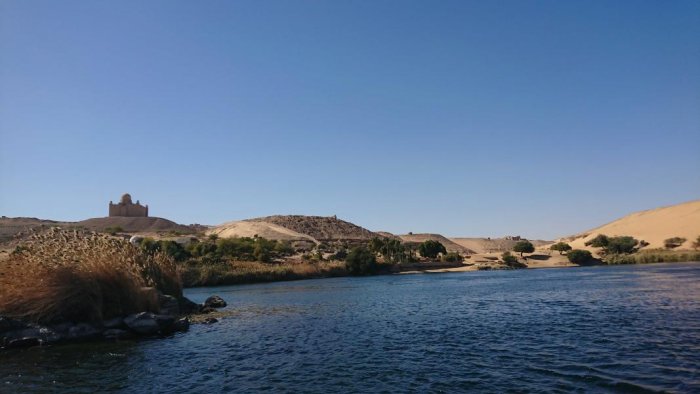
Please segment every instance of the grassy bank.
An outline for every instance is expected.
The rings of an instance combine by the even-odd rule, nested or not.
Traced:
[[[632,254],[616,254],[604,256],[601,260],[606,264],[612,265],[621,264],[643,264],[667,262],[679,262],[700,261],[700,252],[696,251],[678,251],[670,250],[657,249],[653,250],[640,251]]]
[[[170,257],[162,253],[148,254],[124,240],[98,234],[53,228],[47,231],[31,235],[5,260],[0,263],[0,315],[36,323],[49,323],[65,321],[89,321],[98,322],[115,317],[143,311],[158,311],[158,295],[156,290],[179,298],[182,294],[182,282],[176,265]]]
[[[232,261],[211,264],[203,263],[182,265],[181,270],[184,287],[244,284],[280,281],[343,276],[348,275],[344,262],[337,261],[268,263],[253,261]]]

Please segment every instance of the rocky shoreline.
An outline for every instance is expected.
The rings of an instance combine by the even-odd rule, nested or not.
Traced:
[[[80,342],[97,341],[113,341],[153,337],[162,337],[170,335],[176,332],[185,332],[190,328],[190,315],[206,314],[227,306],[226,302],[219,296],[211,296],[202,304],[195,303],[184,297],[179,299],[168,295],[159,294],[158,298],[160,307],[157,313],[145,311],[107,320],[100,323],[86,322],[61,322],[43,325],[25,322],[7,317],[0,316],[0,350],[4,350]],[[203,323],[212,323],[218,321],[214,318],[203,319]]]

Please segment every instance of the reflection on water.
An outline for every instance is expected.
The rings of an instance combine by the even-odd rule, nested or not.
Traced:
[[[187,295],[199,303],[214,292],[226,299],[233,314],[214,325],[194,325],[190,332],[160,340],[67,346],[0,353],[0,392],[35,391],[209,392],[270,390],[295,392],[364,391],[499,391],[510,390],[567,392],[573,391],[700,391],[700,263],[680,264],[394,276],[330,279],[189,290]]]

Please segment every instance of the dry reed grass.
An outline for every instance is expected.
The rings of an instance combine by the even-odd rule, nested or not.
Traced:
[[[0,263],[0,314],[28,321],[44,323],[60,321],[97,321],[140,311],[157,311],[158,305],[154,305],[152,292],[144,291],[146,287],[154,287],[166,294],[179,297],[182,293],[182,286],[178,270],[173,260],[163,254],[151,255],[145,254],[125,240],[99,234],[55,228],[28,235],[8,258]]]

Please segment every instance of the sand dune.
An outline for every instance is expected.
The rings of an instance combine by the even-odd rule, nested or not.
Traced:
[[[560,239],[567,242],[574,248],[586,248],[584,243],[599,234],[604,234],[610,236],[628,235],[650,243],[645,249],[664,248],[664,240],[673,237],[682,237],[688,239],[679,249],[692,249],[691,243],[700,235],[700,200],[633,213],[622,218],[583,233]]]
[[[342,241],[347,242],[355,242],[368,240],[378,235],[366,229],[346,221],[331,217],[294,215],[278,215],[225,223],[208,230],[207,234],[215,234],[221,237],[251,237],[255,235],[269,239],[276,240],[301,241],[310,241],[314,243]]]
[[[474,251],[477,253],[493,253],[511,251],[513,246],[519,241],[502,238],[448,238],[452,241],[464,247]],[[536,247],[542,245],[552,243],[548,241],[534,240],[530,240]]]
[[[316,243],[316,240],[311,237],[272,223],[251,221],[233,221],[215,227],[207,231],[207,234],[214,234],[222,238],[241,237],[252,237],[257,236],[273,240],[285,240],[290,241],[307,240]]]
[[[415,242],[419,243],[428,240],[432,240],[437,241],[443,244],[448,252],[457,252],[463,254],[469,254],[476,253],[475,251],[469,248],[456,243],[445,237],[439,234],[424,233],[420,234],[412,234],[398,235],[404,242]]]

